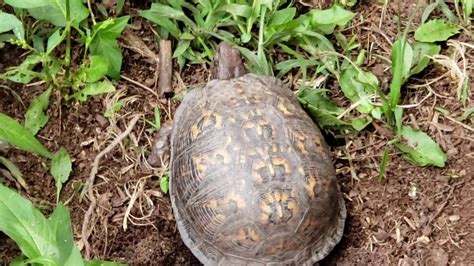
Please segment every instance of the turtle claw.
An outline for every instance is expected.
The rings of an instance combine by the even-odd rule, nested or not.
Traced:
[[[172,123],[166,123],[159,129],[158,133],[155,138],[154,142],[151,149],[151,152],[147,160],[150,165],[154,167],[160,167],[164,166],[166,162],[169,162],[170,156],[170,141],[173,125]]]

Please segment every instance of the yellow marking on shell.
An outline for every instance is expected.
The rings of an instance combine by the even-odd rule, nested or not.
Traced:
[[[286,175],[290,175],[291,173],[290,165],[287,159],[280,157],[276,157],[275,159],[274,157],[272,161],[274,165],[279,166],[283,166]]]
[[[307,192],[311,199],[315,199],[316,195],[315,194],[314,189],[316,185],[316,179],[312,176],[308,176],[307,179],[307,183],[306,188]]]
[[[284,191],[281,195],[281,202],[287,202],[289,197],[289,195],[285,192]]]
[[[246,122],[243,124],[243,128],[250,129],[255,127],[256,125],[254,123],[250,122]]]
[[[249,98],[245,95],[242,95],[242,99],[243,98],[245,103],[248,104],[250,104]]]
[[[259,220],[260,220],[262,224],[268,224],[269,216],[266,214],[261,214],[259,218]]]
[[[246,239],[246,235],[244,230],[242,229],[240,229],[238,234],[235,238],[235,240],[244,240]]]
[[[222,222],[225,218],[225,216],[221,214],[218,214],[214,216],[214,219],[218,222]]]
[[[257,115],[261,116],[263,114],[264,110],[262,109],[257,108],[256,111]]]
[[[240,86],[240,85],[236,85],[237,89],[236,87],[236,91],[241,95],[245,94],[244,93],[244,89],[241,87]]]
[[[303,132],[299,131],[296,131],[292,132],[296,139],[301,140],[299,141],[303,141],[305,140],[305,136]]]
[[[283,112],[284,115],[292,115],[292,113],[285,107],[281,101],[279,101],[277,105],[277,108],[282,112]]]
[[[262,176],[258,173],[254,171],[253,173],[252,171],[252,176],[256,181],[258,183],[262,183],[263,181],[263,180]]]
[[[218,205],[217,202],[217,200],[213,199],[212,201],[211,199],[207,205],[207,207],[212,209],[216,209]]]
[[[280,202],[281,200],[281,192],[278,190],[274,192],[274,195],[275,201]]]
[[[266,195],[266,200],[270,203],[274,203],[275,201],[275,197],[274,199],[273,195],[269,194]]]
[[[264,202],[260,203],[260,208],[264,213],[268,213],[267,214],[272,212],[271,207],[269,205]]]
[[[240,162],[241,164],[245,164],[246,160],[246,156],[245,155],[241,155],[240,158]]]
[[[275,176],[275,171],[273,165],[274,164],[268,164],[268,169],[271,177],[272,175],[272,177]]]
[[[260,237],[254,229],[250,229],[249,232],[250,239],[253,241],[259,241],[260,239]]]
[[[272,152],[276,153],[277,151],[278,153],[278,146],[276,144],[272,144]]]
[[[299,165],[298,170],[299,174],[302,176],[306,175],[305,174],[304,168],[300,166]]]
[[[222,120],[223,120],[221,115],[217,114],[214,114],[216,122],[215,123],[215,128],[220,129],[222,126]]]
[[[293,212],[294,214],[295,212],[298,208],[297,204],[295,200],[290,200],[288,203],[288,209],[292,210]]]
[[[202,130],[198,129],[197,125],[193,125],[191,128],[191,135],[193,140],[197,138],[196,137],[202,132],[200,131]]]
[[[253,98],[255,102],[259,103],[261,101],[262,97],[259,95],[254,95]]]
[[[202,162],[206,159],[205,156],[193,156],[192,158],[193,162],[197,169],[199,173],[205,173],[205,172],[207,168],[205,164]]]
[[[283,216],[282,206],[279,204],[277,204],[276,209],[277,214],[279,218],[282,218]]]
[[[309,154],[305,147],[303,142],[299,141],[296,142],[296,147],[298,148],[301,153],[301,154],[305,155],[305,156]]]
[[[257,135],[261,136],[263,134],[263,130],[261,126],[259,125],[258,124],[257,128],[256,132],[257,130]]]

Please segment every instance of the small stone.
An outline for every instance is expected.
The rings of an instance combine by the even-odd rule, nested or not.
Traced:
[[[428,244],[430,241],[430,239],[426,236],[423,235],[423,236],[417,238],[417,242],[425,244]]]
[[[144,82],[144,85],[148,87],[152,87],[155,83],[155,79],[151,78],[147,78]]]
[[[95,117],[96,120],[99,124],[101,128],[105,128],[109,123],[109,122],[105,117],[100,114],[96,114]]]
[[[452,215],[447,218],[452,222],[455,222],[460,220],[460,216],[458,215]]]

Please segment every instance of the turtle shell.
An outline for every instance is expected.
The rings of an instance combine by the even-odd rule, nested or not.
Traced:
[[[293,94],[277,78],[249,74],[230,80],[212,80],[206,87],[194,90],[187,94],[176,112],[171,142],[170,191],[172,204],[178,228],[184,242],[201,262],[207,265],[228,265],[232,264],[269,265],[274,264],[297,265],[309,265],[324,258],[342,237],[346,212],[344,201],[340,192],[327,146],[318,128],[294,98]]]

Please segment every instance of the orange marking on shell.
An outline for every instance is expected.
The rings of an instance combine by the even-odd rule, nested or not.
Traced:
[[[230,201],[236,202],[237,208],[241,209],[245,208],[246,205],[245,202],[240,195],[234,192],[231,192],[228,197],[227,202],[229,205]]]
[[[287,106],[286,108],[280,100],[277,105],[277,108],[282,112],[283,112],[284,115],[292,115],[292,114],[287,108]]]
[[[263,179],[261,175],[256,172],[252,172],[252,176],[256,181],[258,183],[262,183],[263,181]]]
[[[229,164],[231,161],[231,157],[229,153],[224,148],[220,148],[222,149],[218,149],[215,153],[215,156],[213,157],[217,157],[219,155],[223,157],[224,163],[225,164]]]
[[[204,174],[206,172],[207,168],[203,161],[207,159],[205,156],[193,156],[192,158],[193,162],[195,165],[199,173]]]
[[[281,195],[281,202],[287,202],[289,197],[290,196],[286,193],[284,191]]]
[[[244,230],[242,229],[240,229],[238,233],[235,237],[235,240],[244,240],[246,239],[246,235]]]
[[[314,189],[316,185],[316,181],[315,177],[311,176],[308,176],[307,179],[307,184],[306,186],[307,192],[311,199],[315,199],[316,195],[315,194]]]
[[[216,120],[215,124],[215,128],[218,129],[220,129],[222,126],[222,122],[223,120],[221,115],[217,114],[213,115],[215,116],[215,120]]]
[[[303,142],[299,141],[297,141],[296,144],[297,147],[301,153],[301,154],[305,155],[305,156],[309,154],[305,147]]]
[[[251,229],[250,228],[249,233],[250,238],[252,241],[256,241],[255,242],[260,240],[260,237],[255,230]]]
[[[275,197],[274,199],[273,195],[269,194],[267,194],[265,198],[266,198],[266,200],[270,203],[274,203],[275,201]]]
[[[269,216],[266,214],[261,214],[259,218],[260,222],[263,224],[268,224],[269,220]]]
[[[295,200],[290,200],[288,203],[288,209],[292,210],[293,214],[294,213],[298,210],[298,208],[297,204]]]
[[[287,175],[290,175],[291,173],[290,165],[287,159],[280,157],[276,157],[275,159],[274,157],[272,161],[274,165],[279,166],[283,166],[284,170]]]

